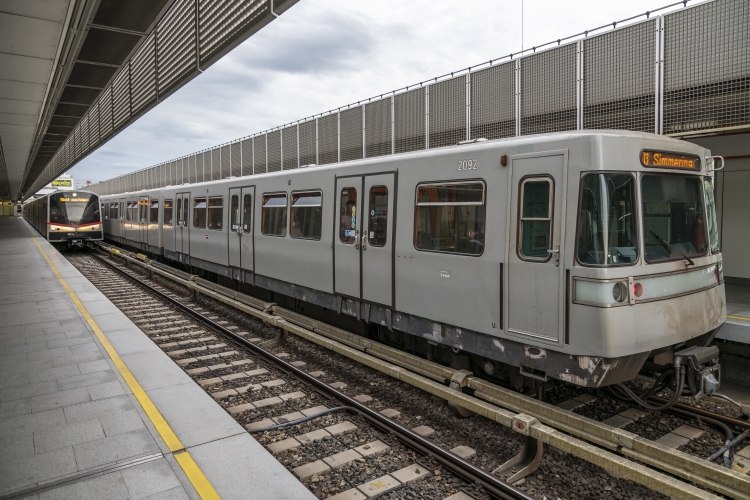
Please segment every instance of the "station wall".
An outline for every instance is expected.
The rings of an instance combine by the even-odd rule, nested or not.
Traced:
[[[722,250],[724,257],[724,274],[728,282],[750,285],[750,133],[737,133],[688,139],[690,141],[710,149],[714,155],[721,155],[726,159],[726,165],[723,171],[716,172],[716,199]]]

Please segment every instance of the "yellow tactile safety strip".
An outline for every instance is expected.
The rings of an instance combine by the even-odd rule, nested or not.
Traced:
[[[733,319],[737,319],[741,320],[750,321],[750,318],[749,318],[738,316],[727,315],[726,317],[729,318]]]
[[[184,446],[135,378],[75,293],[70,287],[32,233],[32,239],[46,261],[94,332],[147,415],[192,484],[202,499],[211,500],[221,498],[188,452],[184,450]]]

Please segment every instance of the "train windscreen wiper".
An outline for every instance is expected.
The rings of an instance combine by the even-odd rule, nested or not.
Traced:
[[[662,246],[670,252],[675,251],[681,255],[688,261],[689,265],[695,265],[694,261],[693,261],[684,253],[678,249],[672,246],[656,233],[652,230],[648,230],[657,240]]]

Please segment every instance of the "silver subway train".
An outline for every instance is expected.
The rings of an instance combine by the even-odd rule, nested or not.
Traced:
[[[99,200],[99,196],[95,193],[79,190],[77,191],[58,191],[44,195],[29,201],[23,205],[23,217],[41,234],[51,243],[67,246],[82,246],[89,241],[101,241],[103,237],[103,231]]]
[[[718,349],[709,346],[727,314],[712,184],[713,162],[709,151],[693,144],[656,135],[624,131],[581,131],[462,143],[451,147],[102,197],[106,238],[210,275],[241,290],[335,318],[346,327],[436,360],[509,382],[518,388],[553,379],[588,387],[601,387],[632,380],[644,366],[667,367],[695,394],[712,393],[718,386]]]

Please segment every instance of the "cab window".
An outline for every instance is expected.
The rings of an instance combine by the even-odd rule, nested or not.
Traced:
[[[290,234],[292,238],[309,239],[320,240],[322,231],[322,194],[319,190],[314,192],[298,193],[292,193],[291,221],[290,222]]]
[[[445,182],[421,184],[417,186],[416,201],[414,245],[417,250],[471,255],[477,256],[483,253],[485,241],[485,184],[479,180],[470,182]]]
[[[552,210],[553,186],[552,181],[549,177],[525,178],[521,183],[520,210],[518,238],[518,250],[520,258],[526,260],[547,261],[550,257],[549,251],[552,237]]]
[[[205,229],[206,227],[207,198],[194,198],[193,203],[193,227],[198,228]]]
[[[287,226],[287,193],[282,194],[264,195],[261,218],[261,234],[273,236],[286,236]]]

